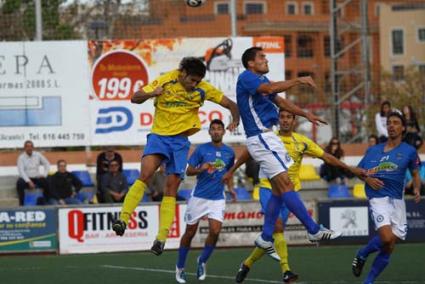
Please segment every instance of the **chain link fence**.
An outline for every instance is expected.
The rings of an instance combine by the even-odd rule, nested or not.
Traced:
[[[331,41],[330,37],[331,5],[333,1],[338,7],[342,7],[338,12],[338,31],[336,51],[341,52],[337,67],[342,71],[338,83],[338,90],[343,98],[339,104],[341,120],[341,138],[345,141],[364,141],[366,134],[374,132],[374,115],[382,99],[391,99],[396,107],[400,108],[405,104],[415,102],[415,109],[423,126],[425,120],[425,88],[424,83],[425,57],[417,59],[417,64],[412,63],[405,67],[406,76],[394,83],[394,76],[385,77],[382,68],[383,54],[382,39],[390,41],[389,35],[382,37],[381,14],[382,5],[391,6],[398,5],[402,17],[408,17],[408,11],[424,12],[425,0],[386,1],[372,0],[368,1],[368,30],[369,51],[368,55],[371,77],[370,102],[365,106],[364,91],[355,89],[364,79],[361,68],[356,70],[357,66],[364,67],[360,44],[354,44],[360,37],[360,0],[345,1],[330,0],[234,0],[236,32],[237,36],[283,36],[285,41],[285,73],[286,79],[309,75],[313,77],[318,86],[318,91],[298,87],[288,94],[297,103],[322,115],[331,121],[332,117],[331,109],[334,103],[331,89]],[[231,0],[207,0],[201,8],[189,8],[183,0],[41,0],[42,14],[42,40],[103,39],[151,39],[181,37],[226,37],[232,34]],[[35,2],[31,0],[0,0],[0,41],[30,41],[36,38],[36,15]],[[420,31],[418,37],[425,36],[425,29],[422,36]]]

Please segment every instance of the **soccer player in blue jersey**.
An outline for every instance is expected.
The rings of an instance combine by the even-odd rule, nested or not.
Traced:
[[[397,112],[391,112],[387,119],[388,141],[369,148],[358,166],[368,171],[368,177],[365,178],[366,187],[366,194],[369,200],[371,214],[377,230],[378,234],[369,241],[367,245],[359,250],[352,264],[352,268],[353,274],[357,277],[361,276],[362,269],[368,257],[371,253],[378,252],[369,273],[363,283],[366,284],[372,284],[389,263],[390,256],[398,239],[404,240],[407,232],[407,226],[405,202],[403,198],[404,180],[407,169],[412,172],[414,184],[415,201],[420,202],[420,178],[418,172],[420,161],[416,149],[408,144],[401,141],[406,128],[406,124],[402,115]]]
[[[342,233],[332,231],[317,224],[309,215],[304,205],[294,190],[294,186],[287,173],[288,168],[293,164],[293,160],[287,152],[281,140],[271,128],[278,123],[278,108],[283,108],[296,115],[305,117],[314,124],[326,123],[312,113],[307,113],[297,106],[276,94],[298,85],[307,85],[315,87],[313,80],[309,77],[302,77],[286,81],[270,82],[265,75],[269,70],[265,52],[259,47],[253,47],[246,50],[242,56],[242,63],[246,70],[239,75],[237,83],[237,103],[247,138],[247,148],[252,158],[259,163],[262,171],[272,184],[272,195],[267,205],[265,212],[263,231],[261,235],[256,239],[255,244],[269,253],[274,253],[272,236],[276,221],[283,203],[306,227],[310,241],[317,241],[325,239],[335,239]]]
[[[205,246],[197,261],[197,278],[204,281],[206,277],[206,263],[214,249],[221,229],[224,217],[225,204],[224,185],[222,181],[223,175],[233,166],[235,155],[233,149],[221,142],[225,132],[224,123],[220,120],[216,119],[211,121],[209,129],[209,133],[211,137],[211,142],[199,145],[195,150],[189,159],[186,174],[190,176],[197,175],[197,182],[191,197],[188,201],[185,217],[185,221],[187,225],[185,232],[181,239],[176,267],[176,279],[178,283],[186,283],[186,276],[184,271],[185,263],[192,239],[196,233],[200,219],[205,216],[208,218],[209,226],[209,231],[208,236],[205,242]],[[235,194],[233,190],[233,184],[230,179],[226,184],[235,199]]]

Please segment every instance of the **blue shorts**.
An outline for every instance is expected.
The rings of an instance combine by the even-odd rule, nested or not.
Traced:
[[[174,174],[179,175],[183,180],[187,164],[187,159],[190,147],[190,143],[187,136],[181,135],[167,136],[163,136],[151,133],[147,137],[147,143],[143,153],[143,157],[149,155],[157,154],[161,155],[165,158],[166,172],[167,175]]]
[[[267,205],[268,202],[272,195],[272,193],[271,189],[260,187],[259,195],[260,197],[260,201],[263,213],[265,212]],[[290,213],[289,210],[283,202],[280,214],[280,218],[282,221],[283,225],[285,225],[288,219],[289,213]]]

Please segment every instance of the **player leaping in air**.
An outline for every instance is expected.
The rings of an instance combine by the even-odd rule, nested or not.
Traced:
[[[296,115],[305,117],[314,124],[326,123],[312,113],[307,113],[289,101],[277,95],[277,93],[283,92],[295,86],[304,84],[315,87],[313,80],[309,77],[302,77],[286,81],[270,82],[265,75],[269,71],[267,58],[261,47],[253,47],[246,50],[242,56],[242,63],[246,70],[239,75],[237,85],[237,103],[247,138],[247,147],[251,156],[260,166],[264,174],[271,182],[273,192],[265,209],[264,225],[262,234],[256,239],[255,244],[268,252],[273,252],[273,234],[276,222],[283,203],[302,223],[308,231],[308,238],[312,241],[318,241],[338,238],[342,234],[320,226],[310,216],[301,200],[294,190],[294,186],[287,173],[288,168],[293,164],[293,160],[287,152],[280,138],[272,131],[272,127],[278,123],[278,111],[276,106],[287,110]]]
[[[293,131],[296,123],[296,116],[288,111],[281,109],[279,112],[279,130],[277,134],[283,143],[290,156],[294,162],[288,169],[288,175],[294,186],[295,191],[301,190],[300,172],[303,156],[307,155],[311,157],[323,159],[327,163],[340,167],[345,170],[349,171],[358,176],[365,176],[364,171],[349,166],[333,156],[323,151],[321,147],[305,136],[297,133]],[[275,249],[280,259],[280,265],[282,270],[284,283],[290,283],[298,279],[298,275],[292,272],[289,266],[287,245],[283,233],[289,213],[288,209],[283,203],[275,228],[273,236]],[[241,265],[236,277],[236,282],[239,283],[243,282],[252,266],[252,265],[264,255],[265,251],[259,248],[255,248],[247,259],[245,259]],[[272,194],[270,181],[260,172],[260,201],[263,212]],[[234,166],[223,176],[224,182],[232,178],[234,171],[249,159],[249,153],[247,149],[244,149]]]
[[[178,70],[171,71],[163,74],[134,94],[131,99],[132,103],[141,104],[154,97],[155,112],[152,130],[148,136],[141,163],[141,175],[132,186],[126,196],[121,210],[120,219],[115,221],[112,228],[121,237],[124,233],[130,217],[142,198],[148,182],[161,163],[165,163],[167,177],[163,199],[161,203],[159,231],[151,249],[152,254],[159,255],[163,252],[165,242],[175,214],[176,198],[176,193],[185,172],[190,144],[188,137],[200,130],[201,125],[198,113],[200,107],[207,100],[214,102],[231,111],[232,120],[226,129],[232,131],[239,125],[239,114],[236,104],[228,98],[219,90],[207,82],[202,80],[206,72],[206,68],[203,62],[193,57],[182,58]]]

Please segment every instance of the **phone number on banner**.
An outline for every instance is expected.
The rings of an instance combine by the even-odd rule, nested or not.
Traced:
[[[84,140],[85,138],[85,134],[83,133],[44,133],[40,135],[43,140]],[[36,139],[37,141],[37,136],[40,137],[39,133],[35,135],[33,135],[35,141]]]

